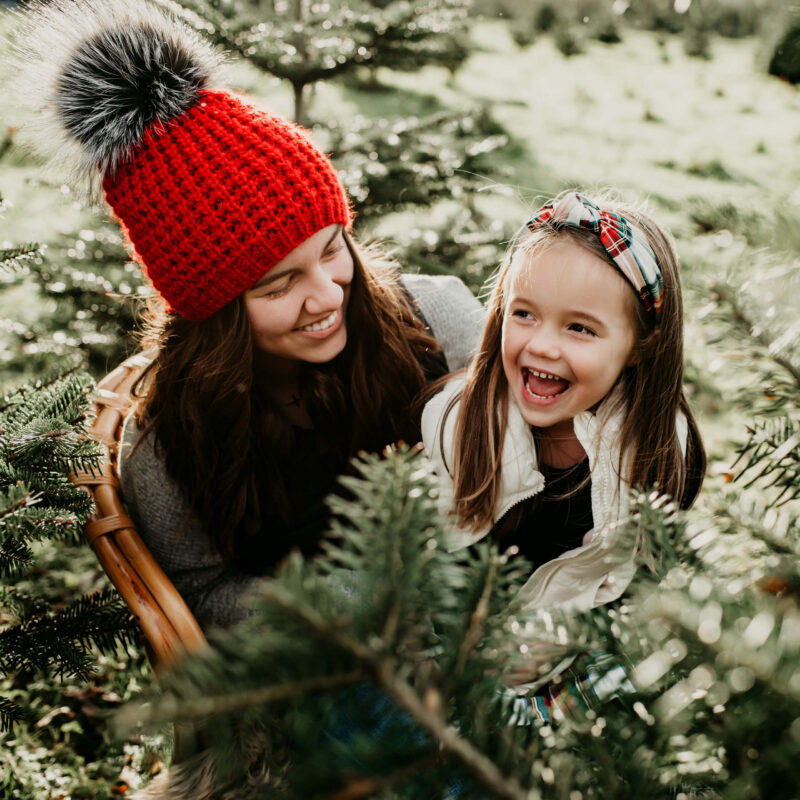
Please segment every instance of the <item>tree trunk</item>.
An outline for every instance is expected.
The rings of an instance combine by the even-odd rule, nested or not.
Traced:
[[[294,98],[294,119],[299,125],[306,126],[306,91],[305,93],[306,85],[304,84],[293,84]]]

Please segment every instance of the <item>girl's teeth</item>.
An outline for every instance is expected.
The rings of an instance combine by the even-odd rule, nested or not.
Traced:
[[[560,377],[549,373],[540,372],[536,370],[530,369],[528,371],[533,375],[540,378],[554,380],[562,380]]]

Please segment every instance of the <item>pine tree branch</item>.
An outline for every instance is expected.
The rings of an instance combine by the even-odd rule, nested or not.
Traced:
[[[460,673],[464,670],[467,660],[474,647],[478,645],[483,635],[484,623],[488,615],[491,596],[497,578],[498,556],[493,556],[490,561],[482,593],[470,618],[469,626],[464,635],[455,666],[455,672]]]
[[[777,697],[795,694],[790,683],[780,677],[780,672],[776,669],[777,665],[771,658],[764,658],[763,646],[754,649],[744,646],[740,630],[722,630],[715,641],[702,641],[702,645],[713,654],[751,670],[755,678],[775,693]],[[652,616],[663,618],[682,631],[687,639],[698,641],[698,630],[701,621],[700,610],[693,606],[681,605],[673,593],[662,593],[648,598],[647,605],[648,611]]]
[[[734,288],[722,283],[716,282],[710,286],[712,292],[717,298],[730,306],[734,319],[747,329],[748,334],[760,345],[766,349],[770,359],[790,374],[795,383],[796,387],[800,388],[800,371],[788,357],[772,350],[772,342],[766,331],[756,332],[756,327],[754,323],[747,315],[738,300],[738,295]]]
[[[37,257],[43,253],[44,249],[42,245],[34,243],[30,243],[7,249],[0,249],[0,268],[6,269],[12,271],[19,270],[24,263]]]
[[[7,732],[11,729],[13,722],[18,722],[23,720],[25,715],[22,708],[17,704],[11,701],[6,698],[0,697],[0,732]]]
[[[377,681],[403,709],[447,751],[459,759],[485,787],[492,790],[497,796],[517,800],[526,800],[527,794],[516,780],[504,776],[493,762],[464,739],[437,713],[427,708],[412,687],[396,672],[394,662],[382,653],[353,639],[342,629],[329,623],[313,609],[307,606],[298,606],[292,595],[277,583],[263,585],[260,597],[273,603],[283,611],[303,621],[319,636],[330,640],[339,647],[350,653],[367,668]]]
[[[431,711],[425,706],[411,686],[396,674],[394,666],[387,658],[374,664],[376,678],[399,705],[446,750],[459,759],[487,789],[491,790],[496,796],[517,800],[527,800],[528,794],[515,779],[504,776],[493,762],[459,735],[453,727],[446,724],[443,718],[437,713]]]
[[[37,501],[37,497],[28,492],[25,496],[11,505],[3,509],[0,509],[0,520],[4,517],[12,515],[19,510],[28,506],[32,505]]]
[[[361,668],[337,675],[321,676],[297,682],[259,688],[230,695],[198,698],[194,700],[177,700],[172,697],[165,698],[160,704],[154,720],[175,722],[192,721],[215,714],[235,712],[250,707],[306,696],[312,693],[349,686],[362,682],[368,677],[368,673]],[[132,723],[139,719],[136,711]]]

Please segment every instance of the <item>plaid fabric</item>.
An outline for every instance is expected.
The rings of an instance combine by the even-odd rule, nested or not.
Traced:
[[[585,228],[597,234],[606,251],[621,273],[635,288],[647,309],[658,322],[663,298],[663,279],[656,257],[643,232],[632,225],[621,215],[603,210],[593,202],[579,193],[573,192],[543,206],[520,230],[514,238],[514,248],[526,232],[548,223],[556,227],[569,226]]]
[[[548,724],[595,707],[598,702],[633,691],[634,687],[628,677],[628,670],[607,653],[594,652],[577,659],[533,695],[515,695],[512,700],[513,708],[511,723],[517,725]]]

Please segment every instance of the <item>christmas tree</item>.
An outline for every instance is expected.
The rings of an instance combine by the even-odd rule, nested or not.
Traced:
[[[73,371],[32,386],[23,386],[0,401],[0,570],[4,585],[0,601],[0,662],[3,679],[26,680],[26,676],[42,673],[89,676],[94,660],[93,647],[113,650],[118,644],[136,641],[135,625],[114,591],[105,591],[79,599],[55,611],[30,584],[37,553],[51,541],[78,540],[94,506],[89,495],[67,478],[67,471],[92,468],[97,463],[98,447],[87,438],[84,423],[92,381],[84,374]],[[5,698],[0,699],[0,728],[7,729],[12,721],[24,719],[25,708]]]
[[[274,0],[271,4],[254,9],[233,2],[221,3],[210,0],[182,0],[181,4],[159,1],[229,52],[238,54],[262,70],[290,83],[294,94],[294,120],[307,125],[307,95],[314,83],[342,76],[364,67],[374,70],[382,66],[411,72],[429,64],[444,65],[453,70],[466,56],[467,51],[459,39],[463,32],[467,5],[466,0],[426,0],[420,3],[409,3],[404,0],[329,0],[322,2],[307,0]]]
[[[362,479],[346,481],[355,500],[334,502],[343,521],[335,525],[323,558],[305,564],[299,556],[256,592],[253,618],[213,639],[214,649],[189,660],[165,680],[163,694],[150,717],[203,723],[211,748],[196,761],[175,768],[171,779],[199,797],[211,787],[227,797],[519,798],[533,797],[794,797],[797,741],[800,627],[798,551],[800,540],[796,517],[765,523],[763,511],[742,501],[720,510],[714,519],[687,519],[666,497],[637,491],[626,535],[639,543],[639,572],[622,601],[581,614],[525,610],[515,592],[531,569],[520,557],[484,545],[460,554],[448,553],[441,540],[444,524],[435,511],[435,489],[425,459],[411,451],[364,462]],[[755,454],[752,462],[778,464],[782,477],[796,471],[800,448],[779,438]],[[532,698],[555,685],[562,690],[548,721],[539,718]]]
[[[67,360],[80,366],[94,375],[103,375],[135,350],[136,343],[132,333],[136,328],[142,299],[150,293],[140,269],[129,257],[117,225],[89,211],[94,224],[70,235],[61,235],[46,248],[20,254],[21,264],[8,278],[8,283],[27,283],[35,291],[43,311],[28,325],[9,319],[3,320],[4,347],[0,359],[3,372],[8,378],[31,379],[59,368]]]

